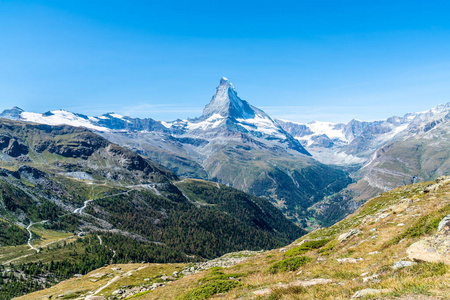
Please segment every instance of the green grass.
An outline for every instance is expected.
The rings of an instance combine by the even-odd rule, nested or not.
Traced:
[[[442,263],[431,263],[421,262],[409,268],[403,268],[396,271],[393,275],[396,276],[400,276],[404,277],[409,276],[414,276],[422,278],[426,278],[445,275],[449,271],[450,267]]]
[[[294,294],[296,295],[305,293],[307,290],[307,289],[301,286],[290,286],[286,288],[274,288],[268,299],[271,300],[277,300],[282,299],[284,295]]]
[[[198,288],[194,288],[178,298],[180,300],[198,300],[207,299],[213,295],[221,293],[225,293],[241,285],[238,281],[230,280],[219,280],[215,281],[208,282]]]
[[[153,291],[150,290],[148,291],[146,291],[138,293],[134,295],[130,296],[124,299],[127,299],[138,298],[138,297],[149,293]]]
[[[200,280],[198,281],[201,283],[213,281],[224,280],[230,280],[246,276],[248,274],[242,273],[231,273],[227,274],[222,272],[221,269],[216,269],[214,268],[211,273],[210,273]]]
[[[335,279],[336,278],[347,280],[351,280],[359,277],[359,275],[358,273],[344,270],[338,270],[332,275]]]
[[[434,233],[438,227],[439,223],[446,215],[450,214],[450,205],[448,205],[431,214],[426,215],[422,217],[405,231],[401,234],[393,238],[387,242],[384,246],[384,248],[397,244],[400,240],[404,239],[420,237],[426,235]]]
[[[281,272],[295,271],[312,260],[312,258],[305,256],[298,256],[300,257],[295,257],[279,261],[273,264],[269,267],[268,272],[274,274]]]
[[[307,252],[311,250],[318,249],[322,247],[327,244],[330,240],[329,239],[326,239],[322,240],[317,240],[304,242],[303,244],[298,247],[293,248],[289,250],[285,253],[285,256],[291,257],[306,253]]]

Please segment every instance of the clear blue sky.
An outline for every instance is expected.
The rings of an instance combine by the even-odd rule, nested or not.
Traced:
[[[167,120],[199,116],[204,106],[209,102],[220,77],[226,76],[233,82],[240,96],[273,116],[303,122],[314,120],[347,121],[353,118],[368,120],[379,119],[408,112],[425,110],[440,103],[450,102],[450,1],[319,1],[265,1],[132,1],[59,0],[51,1],[0,1],[0,110],[16,105],[28,111],[43,112],[60,108],[91,115],[113,111],[121,114]]]

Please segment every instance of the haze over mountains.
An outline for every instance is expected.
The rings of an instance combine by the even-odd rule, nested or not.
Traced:
[[[228,79],[222,78],[211,100],[199,118],[169,122],[159,121],[148,118],[140,119],[109,113],[99,116],[88,116],[62,110],[49,111],[43,114],[24,111],[17,107],[3,112],[0,116],[12,119],[53,125],[66,124],[91,129],[111,141],[147,156],[183,177],[213,180],[270,200],[289,217],[305,225],[307,217],[313,217],[320,224],[331,224],[354,210],[363,201],[382,191],[406,184],[433,179],[448,172],[449,154],[446,148],[450,105],[440,105],[422,113],[408,113],[401,117],[394,116],[384,120],[367,122],[354,119],[347,123],[312,122],[308,124],[301,124],[284,120],[274,120],[264,112],[239,98],[235,88]]]

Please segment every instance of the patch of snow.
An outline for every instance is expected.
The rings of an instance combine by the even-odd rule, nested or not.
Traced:
[[[100,120],[98,118],[89,116],[90,117],[88,117],[90,121],[94,122],[98,122]]]
[[[223,117],[219,114],[216,113],[214,114],[204,121],[198,122],[187,122],[187,125],[186,125],[189,130],[194,130],[199,129],[204,130],[214,128],[216,128],[224,121],[224,117]]]
[[[112,114],[108,114],[111,116],[118,119],[123,119],[123,116],[119,115],[120,114],[110,113]]]
[[[274,136],[280,138],[284,138],[284,135],[280,133],[279,127],[275,125],[273,121],[268,117],[258,114],[253,118],[247,119],[245,119],[241,118],[237,120],[242,127],[249,131],[255,131],[260,132],[267,135]]]
[[[21,120],[31,122],[44,124],[51,125],[68,125],[78,127],[82,127],[99,131],[111,131],[104,127],[97,126],[93,124],[89,121],[70,112],[62,110],[57,110],[55,111],[51,111],[52,115],[46,116],[42,114],[29,112],[23,112],[20,118]]]
[[[334,139],[336,138],[343,141],[347,141],[343,130],[341,129],[335,129],[335,123],[328,122],[324,122],[314,121],[313,122],[306,124],[314,133],[314,135],[323,135],[323,134],[327,135],[330,139]]]
[[[161,121],[161,123],[164,127],[169,128],[171,128],[173,125],[173,123],[169,123],[164,121]]]

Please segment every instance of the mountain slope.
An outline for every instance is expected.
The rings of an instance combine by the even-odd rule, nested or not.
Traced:
[[[105,298],[118,299],[136,294],[134,299],[207,299],[219,297],[229,299],[348,299],[352,298],[371,299],[425,299],[429,300],[446,299],[450,297],[450,265],[435,261],[436,254],[449,256],[450,244],[449,220],[450,216],[450,177],[445,177],[433,182],[421,183],[398,188],[371,199],[346,219],[330,227],[312,232],[284,248],[255,253],[232,253],[219,260],[187,267],[180,266],[179,277],[164,276],[160,273],[153,278],[162,280],[162,286],[144,280],[143,272],[152,272],[160,266],[150,264],[142,265],[129,264],[120,266],[125,270],[134,270],[132,287],[124,288],[126,276],[118,276],[119,281],[109,288],[102,290]],[[99,286],[106,284],[105,280],[85,288],[95,273],[116,274],[112,265],[96,271],[89,276],[64,282],[56,286],[54,290],[46,290],[27,296],[37,298],[43,295],[55,295],[78,291],[80,296],[93,295]],[[424,252],[418,251],[423,243],[432,248]],[[173,270],[167,264],[164,273],[169,275]]]

